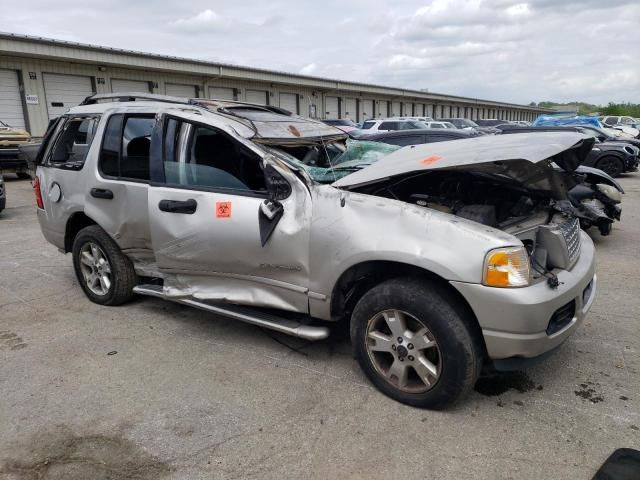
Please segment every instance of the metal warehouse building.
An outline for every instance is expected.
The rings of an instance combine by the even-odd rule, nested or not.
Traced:
[[[318,118],[349,118],[355,121],[390,116],[415,116],[485,118],[497,118],[511,120],[530,120],[546,110],[535,107],[426,92],[329,79],[181,58],[172,57],[13,34],[0,33],[0,120],[15,126],[24,127],[35,136],[42,136],[50,119],[61,114],[93,93],[126,92],[146,92],[180,96],[228,99],[279,106],[298,114]]]

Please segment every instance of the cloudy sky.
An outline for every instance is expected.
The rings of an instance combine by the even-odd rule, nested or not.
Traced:
[[[640,103],[640,0],[320,0],[239,0],[235,1],[201,0],[177,1],[103,0],[96,2],[64,0],[0,0],[0,30],[135,50],[216,61],[319,76],[395,86],[520,103],[545,100],[564,101],[578,100],[598,103],[630,101]]]

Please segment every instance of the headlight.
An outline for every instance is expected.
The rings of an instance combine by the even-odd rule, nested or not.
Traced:
[[[495,287],[520,287],[529,285],[530,265],[528,255],[524,247],[509,247],[491,250],[487,255],[485,259],[483,281],[484,285]]]

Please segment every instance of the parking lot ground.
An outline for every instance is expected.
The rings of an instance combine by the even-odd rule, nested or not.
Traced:
[[[543,362],[516,375],[483,380],[471,397],[449,411],[433,412],[410,408],[384,397],[368,383],[350,354],[350,347],[343,334],[313,345],[203,312],[152,298],[141,298],[123,307],[102,307],[88,302],[74,278],[70,256],[61,254],[43,239],[37,222],[30,182],[15,180],[7,174],[8,208],[0,214],[0,480],[134,478],[138,479],[321,478],[589,479],[614,449],[622,447],[640,448],[640,246],[640,173],[620,179],[627,192],[623,205],[623,219],[608,238],[590,231],[598,249],[598,294],[590,315],[575,335]]]

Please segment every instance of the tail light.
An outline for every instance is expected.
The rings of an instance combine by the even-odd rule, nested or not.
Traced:
[[[36,203],[38,208],[40,209],[44,209],[43,199],[41,193],[39,177],[37,176],[36,175],[33,183],[33,187],[36,198]]]

